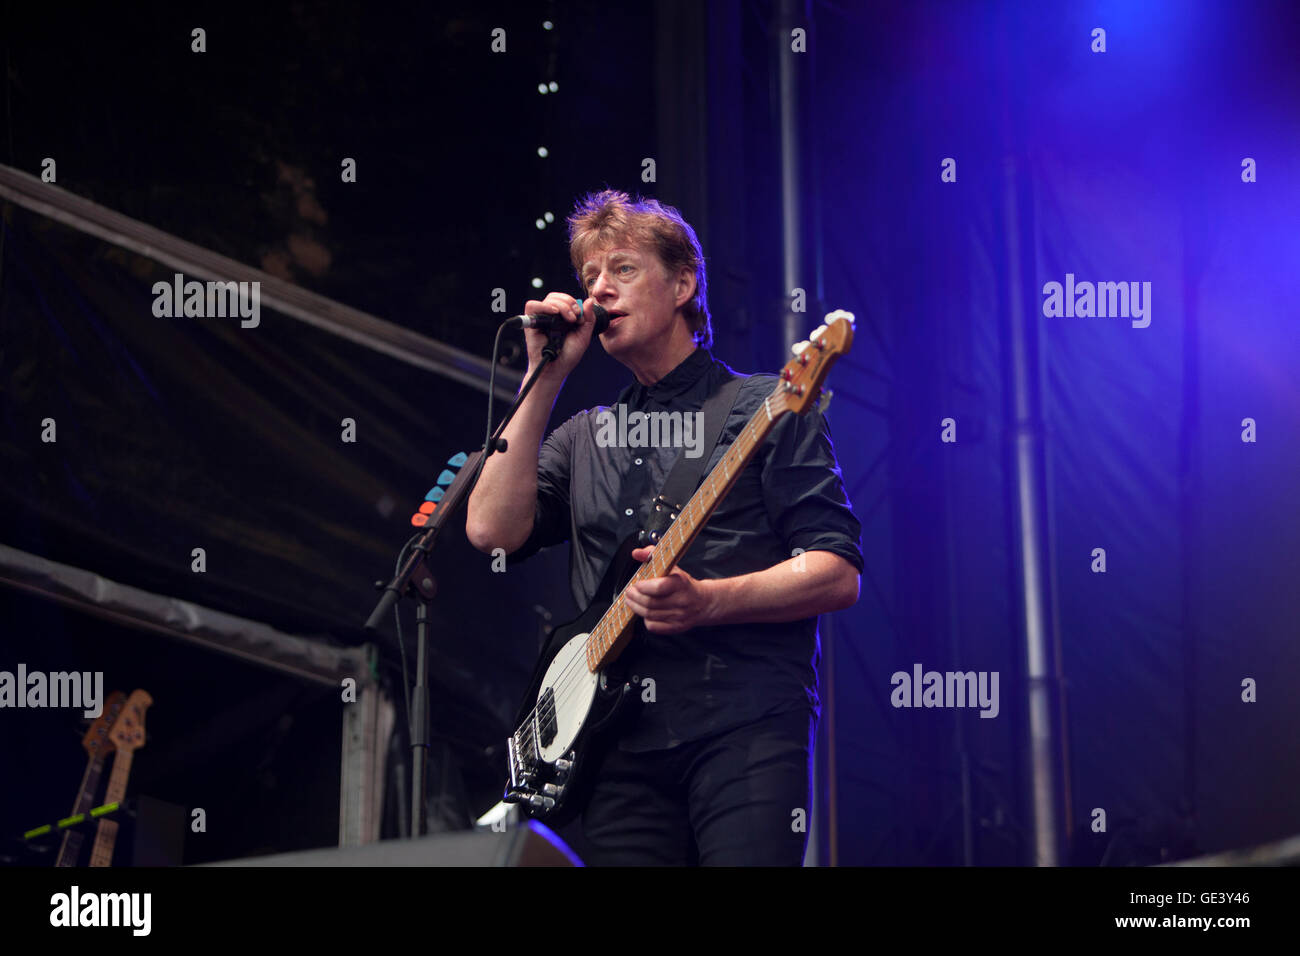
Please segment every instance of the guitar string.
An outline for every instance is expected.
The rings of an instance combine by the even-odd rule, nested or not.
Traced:
[[[592,642],[621,600],[626,585],[588,636],[581,654],[575,655],[553,682],[548,707],[552,715],[582,689],[585,679],[581,673],[590,654]],[[532,731],[536,724],[542,704],[542,697],[538,701],[513,736],[518,751],[519,738],[526,728],[529,732],[526,736],[527,745],[520,755],[534,759],[538,757],[536,736]],[[756,423],[761,422],[762,417],[757,412],[737,437],[747,437],[750,445],[739,457],[748,458],[762,440],[758,434],[762,429],[756,427]],[[769,404],[772,398],[779,396],[781,386],[765,397],[763,409],[771,426],[786,409],[779,404],[775,416]],[[715,500],[708,507],[713,508],[721,497],[717,495],[715,480],[717,469],[716,466],[709,479]],[[682,515],[697,507],[704,500],[693,497],[682,510]],[[739,440],[724,455],[719,464],[724,464],[739,444]],[[641,571],[650,566],[647,562],[633,577],[629,584],[642,577]],[[723,496],[729,492],[728,484],[733,480],[729,477],[724,482]],[[738,477],[744,465],[737,465],[735,470]],[[665,536],[664,541],[677,530],[670,529]],[[631,622],[618,627],[619,632]],[[730,477],[731,469],[726,470]]]

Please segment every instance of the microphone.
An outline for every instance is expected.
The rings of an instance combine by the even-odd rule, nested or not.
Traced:
[[[548,313],[536,315],[519,315],[506,320],[506,325],[513,327],[531,328],[542,331],[560,331],[566,334],[575,330],[580,326],[565,321],[559,314]],[[610,321],[608,313],[602,306],[596,304],[592,306],[595,317],[593,334],[600,335],[607,329]],[[578,300],[581,312],[582,300]]]

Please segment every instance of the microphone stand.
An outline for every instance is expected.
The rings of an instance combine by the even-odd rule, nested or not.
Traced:
[[[558,327],[548,333],[547,345],[542,349],[542,360],[523,386],[504,418],[482,450],[471,454],[433,511],[422,535],[391,582],[382,587],[383,594],[364,626],[368,632],[377,632],[383,620],[399,599],[410,596],[417,601],[417,658],[409,727],[412,761],[410,839],[422,837],[427,822],[426,801],[429,740],[429,703],[427,673],[427,645],[429,612],[438,588],[427,563],[442,528],[467,500],[478,480],[487,457],[495,451],[506,452],[507,444],[501,435],[546,366],[558,357],[567,329]]]

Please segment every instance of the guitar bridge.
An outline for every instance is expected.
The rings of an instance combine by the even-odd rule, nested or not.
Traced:
[[[507,756],[510,779],[501,801],[508,804],[521,803],[532,809],[546,811],[555,807],[558,799],[563,795],[575,753],[571,751],[562,759],[557,759],[548,770],[536,756],[530,757],[518,749],[519,735],[507,737]],[[543,777],[550,777],[546,782],[538,783]],[[534,735],[531,727],[528,732],[529,738]],[[533,720],[529,722],[535,726],[537,722]]]

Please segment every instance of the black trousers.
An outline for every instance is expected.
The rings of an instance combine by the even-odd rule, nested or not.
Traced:
[[[599,759],[593,790],[580,820],[588,865],[634,865],[799,866],[803,862],[810,814],[812,755],[817,720],[808,708],[768,717],[734,730],[667,750],[628,754],[612,746]]]

